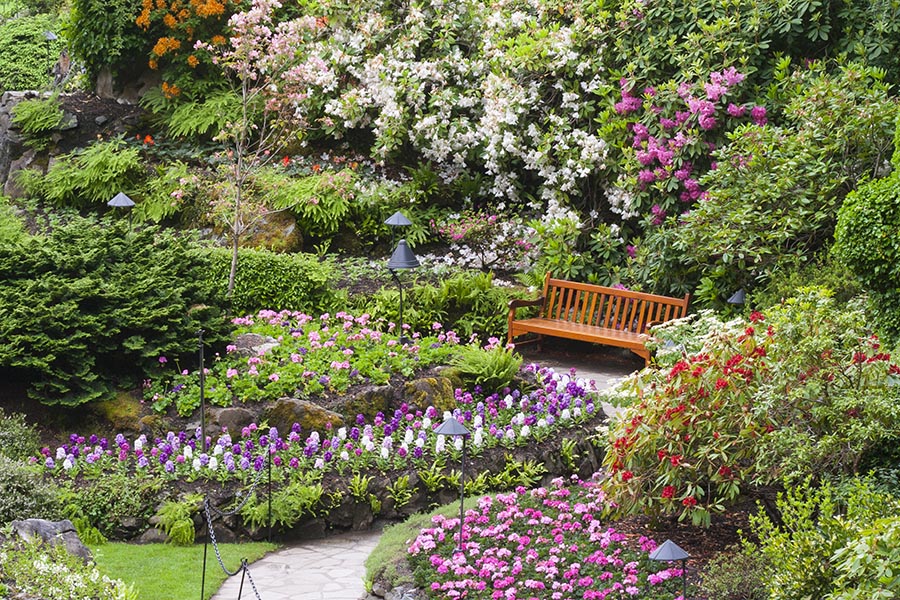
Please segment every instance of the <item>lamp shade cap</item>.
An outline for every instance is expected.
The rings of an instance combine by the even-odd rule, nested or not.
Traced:
[[[420,267],[419,261],[413,252],[409,247],[405,239],[401,239],[389,260],[388,265],[388,269],[410,269]]]
[[[662,561],[686,560],[691,556],[671,540],[666,540],[665,542],[649,554],[649,560]]]
[[[732,304],[739,304],[741,305],[745,303],[746,293],[744,289],[740,287],[727,301],[727,303]]]
[[[471,432],[454,417],[449,417],[439,426],[433,432],[438,435],[469,435]]]
[[[108,206],[113,207],[118,207],[129,208],[135,206],[135,204],[133,200],[125,194],[123,192],[119,192],[108,202]]]
[[[389,226],[407,226],[413,224],[401,211],[397,211],[387,219],[384,223]]]

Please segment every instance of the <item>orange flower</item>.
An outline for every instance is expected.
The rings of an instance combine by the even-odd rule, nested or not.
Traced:
[[[321,169],[321,166],[318,164],[313,164],[311,167],[311,169],[314,173],[318,173]]]
[[[156,59],[150,59],[148,63],[150,69],[153,70],[157,70],[158,68],[158,63]]]
[[[225,37],[221,35],[214,35],[212,38],[212,44],[217,45],[223,45],[227,43],[227,41]]]
[[[166,14],[163,19],[164,24],[169,28],[173,28],[176,24],[176,20],[174,16],[170,14]]]
[[[199,63],[199,59],[194,55],[192,54],[188,56],[187,61],[188,65],[192,68],[195,68]]]
[[[154,145],[154,140],[152,136],[148,134],[144,137],[143,143],[146,145],[150,145],[150,146]]]
[[[175,97],[179,95],[181,91],[175,84],[170,84],[166,82],[163,82],[161,88],[165,97],[170,99]]]
[[[149,19],[149,10],[145,8],[136,20],[136,24],[144,30],[148,29],[150,24]]]

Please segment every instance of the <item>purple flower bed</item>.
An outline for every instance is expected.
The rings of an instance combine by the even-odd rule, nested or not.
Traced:
[[[493,447],[512,448],[538,442],[571,428],[578,428],[597,414],[593,383],[530,364],[539,386],[532,392],[506,389],[501,393],[486,395],[479,390],[456,392],[457,408],[452,412],[441,413],[433,407],[417,411],[405,404],[389,415],[378,413],[371,423],[360,414],[353,425],[335,430],[329,427],[322,431],[303,432],[297,423],[286,433],[251,425],[238,432],[223,431],[214,437],[207,436],[205,452],[201,442],[199,428],[193,433],[181,432],[151,439],[144,435],[131,440],[120,434],[113,439],[72,434],[68,441],[54,450],[45,447],[35,459],[56,474],[99,476],[106,470],[125,469],[149,476],[186,480],[207,479],[245,481],[266,464],[266,452],[270,453],[273,465],[277,469],[344,473],[372,469],[384,471],[410,467],[423,468],[444,455],[457,459],[463,439],[447,440],[433,431],[445,419],[453,415],[473,433],[469,447],[473,457]]]
[[[597,483],[574,480],[569,486],[560,478],[553,481],[553,487],[530,490],[520,487],[511,493],[483,497],[476,508],[465,513],[462,546],[459,551],[459,519],[440,515],[433,517],[433,527],[423,529],[409,547],[409,555],[415,571],[416,583],[433,598],[509,600],[566,600],[573,599],[596,600],[632,597],[681,600],[682,571],[680,567],[653,564],[647,557],[657,544],[650,538],[631,539],[605,523],[601,515],[609,505]]]

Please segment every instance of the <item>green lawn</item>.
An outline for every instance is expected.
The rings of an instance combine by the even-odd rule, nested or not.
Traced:
[[[138,594],[138,600],[197,600],[200,595],[204,546],[179,547],[165,544],[140,545],[120,543],[108,543],[101,546],[90,547],[101,573],[133,585]],[[246,543],[242,544],[220,544],[219,548],[226,567],[233,572],[239,567],[241,559],[245,558],[251,563],[277,548],[277,544],[263,543]],[[218,563],[212,545],[208,549],[204,600],[210,598],[225,580],[226,576]]]

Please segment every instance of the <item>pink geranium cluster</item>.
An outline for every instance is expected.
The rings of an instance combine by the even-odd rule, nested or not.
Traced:
[[[569,486],[560,477],[549,487],[530,490],[520,487],[511,493],[482,498],[477,507],[465,513],[461,551],[459,547],[460,519],[440,515],[433,517],[433,526],[422,530],[408,550],[420,586],[428,590],[431,597],[506,600],[541,598],[557,600],[577,599],[594,600],[631,597],[670,599],[679,595],[682,571],[678,566],[659,569],[645,560],[657,543],[645,537],[631,538],[609,526],[601,516],[608,505],[597,483],[573,480]]]

